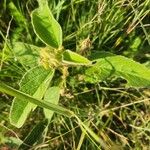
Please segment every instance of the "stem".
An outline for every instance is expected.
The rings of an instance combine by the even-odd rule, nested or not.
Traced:
[[[53,111],[60,114],[65,116],[70,117],[74,116],[74,113],[71,111],[65,108],[51,103],[46,101],[42,101],[34,98],[29,95],[24,93],[9,86],[5,84],[0,81],[0,91],[4,93],[6,93],[10,95],[18,98],[19,99],[24,100],[24,99],[39,106]]]
[[[71,111],[65,108],[51,103],[46,101],[42,101],[34,98],[29,95],[24,93],[9,86],[0,81],[0,91],[6,93],[10,95],[18,98],[19,99],[24,100],[24,99],[39,106],[53,111],[62,115],[66,116],[70,118],[70,117],[74,117],[76,118],[78,122],[80,127],[85,134],[90,138],[90,136],[94,138],[93,139],[99,143],[100,143],[100,145],[106,149],[110,149],[108,147],[100,137],[99,137],[86,125]]]
[[[80,120],[77,116],[74,116],[77,120],[82,131],[84,133],[91,139],[91,137],[97,142],[102,146],[100,147],[102,147],[106,150],[110,150],[110,148],[104,141],[104,140],[94,133],[88,126],[89,125],[87,125]]]

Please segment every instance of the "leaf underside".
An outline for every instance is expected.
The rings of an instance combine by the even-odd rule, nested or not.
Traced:
[[[53,76],[54,72],[54,70],[45,70],[43,67],[39,66],[28,71],[23,77],[20,83],[20,91],[21,91],[34,97],[34,98],[41,99],[46,91]],[[10,115],[10,121],[14,126],[18,127],[18,128],[22,126],[27,118],[31,110],[34,110],[36,107],[37,106],[33,104],[28,102],[26,99],[22,99],[14,98],[11,108]]]
[[[32,45],[21,42],[13,42],[11,46],[12,47],[13,53],[15,56],[15,57],[19,63],[20,63],[24,66],[33,67],[37,65],[38,65],[38,61],[39,57],[40,47],[39,47]]]
[[[60,88],[56,86],[48,88],[44,96],[44,101],[47,101],[54,104],[58,104],[60,96]],[[52,117],[54,112],[50,110],[44,108],[44,113],[46,118],[50,121]]]

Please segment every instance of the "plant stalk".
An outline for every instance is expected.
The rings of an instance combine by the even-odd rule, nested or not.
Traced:
[[[11,87],[0,81],[0,91],[3,93],[5,93],[18,98],[22,100],[26,100],[39,106],[53,111],[59,114],[69,117],[69,118],[74,116],[74,113],[71,111],[61,106],[56,105],[49,102],[36,99],[29,95],[22,92]]]

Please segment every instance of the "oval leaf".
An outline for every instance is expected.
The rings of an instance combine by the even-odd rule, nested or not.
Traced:
[[[34,66],[38,65],[38,60],[40,56],[39,55],[40,49],[41,48],[33,45],[32,45],[21,42],[13,42],[12,45],[10,45],[12,49],[13,53],[14,56],[15,54],[15,57],[17,60],[18,61],[24,66],[34,67]]]
[[[26,73],[22,79],[21,83],[20,84],[20,91],[21,91],[34,97],[35,98],[41,99],[46,91],[53,76],[54,72],[54,70],[45,70],[43,67],[39,66],[30,70]],[[23,125],[31,110],[35,109],[36,107],[37,106],[33,104],[28,102],[26,99],[22,99],[14,98],[11,108],[10,115],[10,123],[19,128],[20,127]]]
[[[54,104],[58,104],[60,96],[60,88],[56,86],[52,87],[50,87],[46,92],[44,96],[44,100]],[[50,110],[44,108],[44,113],[46,118],[50,121],[52,117],[54,112]]]
[[[70,65],[90,65],[91,63],[91,61],[84,57],[76,53],[69,50],[67,50],[63,53],[62,60],[63,62]]]
[[[45,44],[55,48],[59,48],[62,44],[62,30],[59,24],[54,18],[48,6],[47,1],[40,2],[39,0],[39,8],[36,9],[32,12],[31,19],[33,27],[34,30],[36,34]]]
[[[139,63],[125,57],[121,56],[110,56],[112,57],[107,57],[98,59],[96,64],[89,68],[85,71],[85,80],[90,82],[95,83],[99,81],[103,81],[104,80],[112,75],[116,75],[117,76],[122,77],[128,81],[128,86],[141,87],[150,87],[150,70],[143,65]]]

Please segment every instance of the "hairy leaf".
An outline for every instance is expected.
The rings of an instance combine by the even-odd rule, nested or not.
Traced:
[[[45,70],[43,67],[39,66],[30,70],[26,73],[22,79],[21,83],[20,84],[20,91],[21,91],[34,97],[35,98],[41,99],[46,91],[53,76],[54,72],[54,70]],[[19,128],[20,127],[23,125],[27,117],[31,110],[35,109],[36,107],[37,106],[33,104],[28,102],[27,100],[23,99],[14,98],[11,108],[10,117],[10,123]]]
[[[121,56],[110,56],[112,57],[107,57],[98,59],[96,64],[89,68],[85,71],[85,80],[90,82],[95,83],[99,81],[102,81],[111,76],[114,75],[121,77],[127,80],[128,82],[128,86],[143,87],[150,87],[150,70],[143,65],[139,63],[125,57]]]
[[[33,45],[28,44],[21,42],[15,42],[13,43],[12,43],[11,47],[13,54],[17,60],[18,61],[24,66],[34,67],[34,66],[38,65],[38,60],[40,56],[39,57],[40,47],[37,47]]]
[[[35,9],[32,13],[31,18],[33,27],[36,34],[45,44],[55,48],[59,48],[62,44],[62,30],[59,24],[55,19],[52,14],[48,6],[48,5],[47,1],[43,0],[45,1],[39,1],[39,8]]]
[[[84,57],[76,53],[69,50],[66,50],[63,54],[63,56],[62,61],[67,64],[72,65],[90,65],[91,63],[91,61]]]
[[[49,102],[54,104],[58,104],[60,96],[60,88],[55,86],[54,87],[50,87],[46,92],[44,96],[44,100],[46,101],[50,101]],[[46,109],[44,109],[44,113],[46,118],[50,120],[48,121],[50,121],[52,117],[54,112],[50,110]]]

